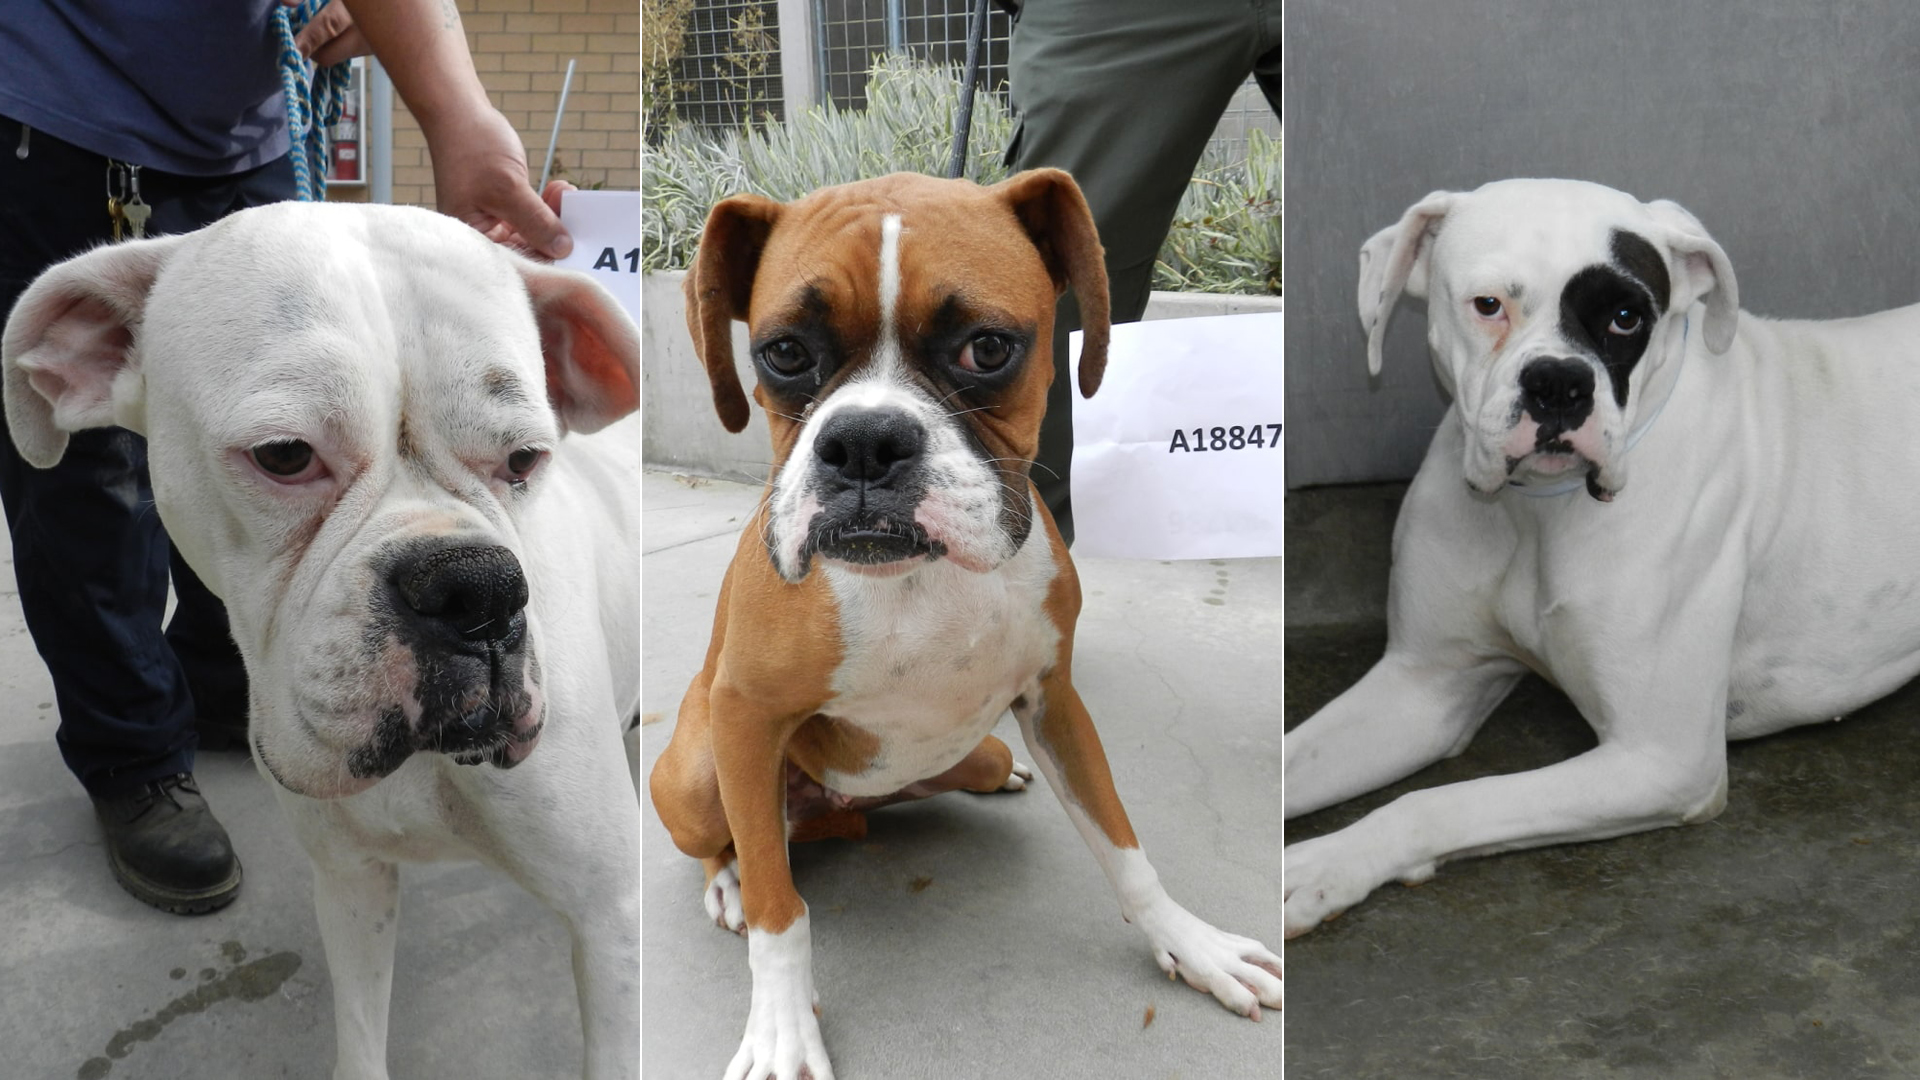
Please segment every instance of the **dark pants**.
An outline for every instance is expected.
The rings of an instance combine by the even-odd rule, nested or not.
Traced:
[[[155,511],[147,474],[145,440],[121,428],[75,433],[60,464],[39,470],[21,460],[10,437],[0,437],[0,490],[11,535],[15,575],[28,628],[53,680],[60,716],[57,742],[69,767],[92,795],[111,796],[192,767],[196,716],[224,725],[244,725],[248,705],[244,669],[232,641],[224,608],[174,553]],[[49,265],[112,239],[107,211],[106,160],[34,130],[25,159],[16,156],[22,127],[0,116],[0,311],[9,311],[30,282]],[[295,197],[292,164],[285,158],[248,172],[212,180],[142,170],[142,197],[153,207],[147,234],[189,232],[238,209]],[[174,616],[161,631],[170,576],[178,600]]]
[[[1018,121],[1006,159],[1016,168],[1057,167],[1072,173],[1087,199],[1104,245],[1113,322],[1137,321],[1147,305],[1154,262],[1197,164],[1231,98],[1250,73],[1256,77],[1276,115],[1280,112],[1281,0],[1024,0],[1013,33],[1009,61],[1010,98]],[[1067,333],[1080,325],[1078,308],[1069,292],[1057,311],[1053,350],[1056,371],[1041,435],[1034,481],[1068,541],[1073,537],[1068,477],[1072,451],[1071,384],[1067,366]]]

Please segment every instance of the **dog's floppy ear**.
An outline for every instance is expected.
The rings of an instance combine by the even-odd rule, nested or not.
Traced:
[[[1006,201],[1040,253],[1058,291],[1071,284],[1080,308],[1083,336],[1078,373],[1082,396],[1092,397],[1101,382],[1106,364],[1110,329],[1110,299],[1102,249],[1094,221],[1080,189],[1067,172],[1046,168],[1023,171],[989,189]]]
[[[750,418],[750,409],[736,370],[732,347],[732,320],[747,320],[752,287],[762,252],[783,205],[759,195],[736,195],[717,203],[709,213],[694,260],[684,280],[687,325],[697,353],[707,371],[715,408],[725,428],[734,434],[744,430]]]
[[[35,467],[51,467],[63,457],[70,433],[119,424],[138,430],[137,408],[116,411],[116,398],[131,406],[139,402],[136,343],[147,300],[158,274],[184,237],[162,237],[101,247],[53,266],[32,283],[15,304],[0,340],[0,360],[8,427],[21,456]]]
[[[1706,312],[1703,339],[1708,348],[1716,354],[1724,353],[1731,347],[1737,326],[1739,305],[1736,279],[1727,255],[1697,219],[1680,205],[1668,200],[1657,200],[1647,206],[1666,230],[1665,242],[1682,272],[1674,280],[1673,306],[1684,313],[1695,301],[1704,301]]]
[[[521,259],[514,260],[528,291],[539,336],[546,374],[549,400],[568,432],[594,432],[639,409],[639,337],[635,325],[615,298],[588,275]]]
[[[1427,292],[1427,273],[1434,230],[1451,208],[1457,196],[1452,192],[1435,191],[1408,209],[1397,223],[1379,231],[1362,246],[1359,259],[1358,312],[1368,336],[1367,355],[1369,375],[1380,375],[1386,326],[1402,291],[1423,299]]]

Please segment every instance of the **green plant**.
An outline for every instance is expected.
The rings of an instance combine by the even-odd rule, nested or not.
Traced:
[[[650,270],[685,268],[690,260],[709,208],[731,194],[751,192],[786,201],[821,187],[901,171],[941,174],[948,156],[959,77],[955,68],[884,59],[875,64],[868,86],[868,104],[864,110],[839,109],[830,103],[814,107],[786,122],[745,129],[708,129],[684,123],[670,127],[649,150],[642,178],[643,208],[642,266]],[[1005,106],[989,94],[976,99],[970,169],[976,179],[990,183],[1006,175],[998,159],[1013,127]]]
[[[643,129],[650,135],[667,124],[685,84],[678,77],[678,63],[686,47],[686,38],[695,0],[642,0],[641,64],[642,72]]]
[[[850,110],[823,103],[781,124],[718,131],[681,123],[665,129],[649,149],[642,178],[643,209],[642,266],[646,270],[683,269],[690,261],[709,207],[729,195],[752,191],[785,202],[822,187],[904,170],[942,175],[947,164],[962,77],[959,67],[882,56],[871,69],[865,110]],[[1279,142],[1254,132],[1244,162],[1210,154],[1198,170],[1156,266],[1155,287],[1193,291],[1279,293],[1280,283]],[[966,174],[984,184],[1006,177],[1002,156],[1014,123],[1001,97],[983,93],[976,98]]]
[[[773,114],[764,99],[760,88],[766,83],[769,66],[780,50],[777,38],[766,30],[764,10],[759,4],[751,4],[730,19],[731,39],[736,47],[724,58],[730,70],[723,78],[739,102],[744,125],[751,127],[757,122],[764,126],[774,123]]]
[[[1154,288],[1213,293],[1281,293],[1281,143],[1257,129],[1249,131],[1244,156],[1227,156],[1212,148],[1204,157],[1180,205],[1165,242],[1155,262]]]

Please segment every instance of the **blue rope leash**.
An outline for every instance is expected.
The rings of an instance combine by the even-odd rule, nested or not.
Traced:
[[[328,139],[330,128],[339,121],[351,79],[350,65],[345,63],[313,68],[309,77],[309,64],[299,55],[294,36],[324,7],[329,0],[304,0],[296,6],[275,5],[274,18],[280,41],[279,66],[287,110],[292,157],[300,201],[323,201],[326,194],[326,172],[329,164]]]

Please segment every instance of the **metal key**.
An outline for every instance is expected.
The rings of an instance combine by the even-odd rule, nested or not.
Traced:
[[[121,214],[129,225],[134,239],[144,239],[146,223],[151,215],[152,207],[140,200],[137,192],[131,200],[121,206]],[[118,225],[116,221],[116,239],[118,239]]]
[[[129,196],[120,210],[132,228],[133,239],[144,239],[146,223],[152,212],[151,207],[141,198],[139,178],[141,165],[128,165]]]
[[[116,243],[122,239],[122,231],[126,218],[122,201],[115,197],[110,197],[108,201],[108,213],[112,223],[113,239]]]

